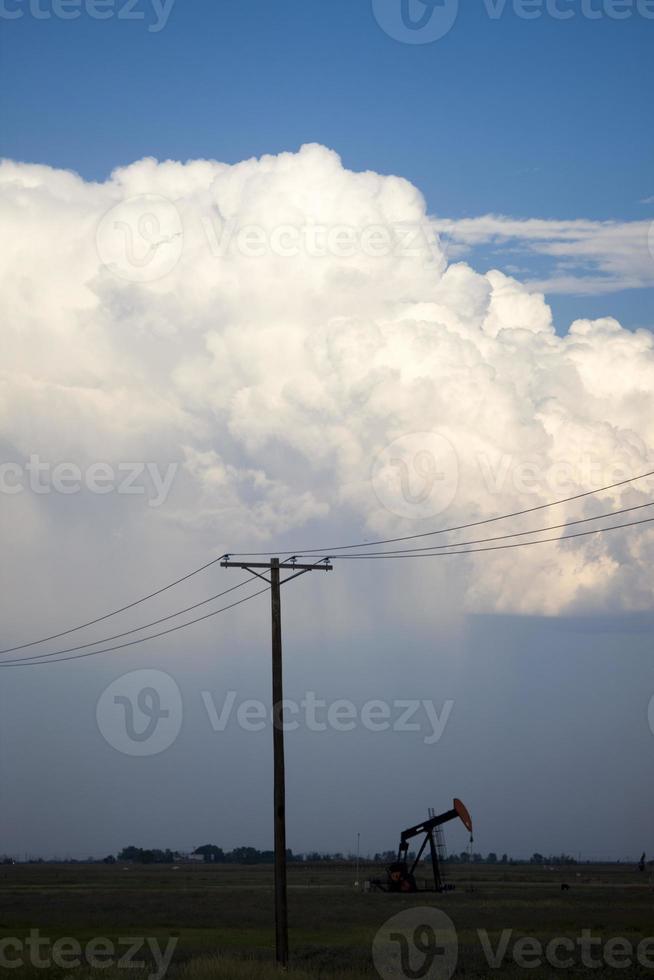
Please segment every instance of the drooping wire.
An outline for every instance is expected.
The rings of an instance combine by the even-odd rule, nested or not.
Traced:
[[[330,560],[372,560],[407,559],[475,554],[527,547],[552,542],[564,541],[631,527],[654,523],[654,517],[575,533],[568,535],[562,535],[537,540],[456,551],[441,550],[425,552],[408,551],[404,552],[354,554],[330,556]],[[60,651],[56,654],[43,654],[10,661],[0,662],[0,667],[40,666],[87,658],[137,645],[178,631],[232,609],[271,590],[269,586],[217,610],[154,634],[111,647],[79,653],[73,653],[69,656],[58,656],[65,651]]]
[[[455,526],[442,528],[410,535],[372,541],[328,547],[300,548],[292,550],[284,550],[283,554],[307,555],[314,556],[318,554],[336,557],[336,552],[346,551],[398,543],[469,529],[537,512],[552,507],[575,501],[637,482],[654,475],[654,470],[609,485],[513,512]],[[235,557],[265,557],[280,554],[279,550],[263,552],[229,553]]]
[[[90,647],[96,646],[114,641],[152,627],[203,606],[234,591],[255,580],[256,576],[253,575],[230,588],[225,590],[206,599],[151,622],[135,627],[124,632],[85,643],[69,648],[65,648],[57,651],[25,657],[23,661],[34,660],[44,660]],[[20,658],[15,658],[10,661],[0,661],[0,666],[4,663],[15,663]]]
[[[266,587],[224,607],[189,621],[151,635],[111,647],[80,653],[72,652],[77,649],[96,644],[87,644],[69,651],[64,650],[49,654],[37,654],[16,660],[0,662],[0,667],[40,666],[76,660],[111,652],[133,646],[172,633],[213,617],[270,591],[269,583]],[[251,577],[224,592],[148,625],[151,626],[197,607],[235,590],[261,576],[253,575]],[[142,626],[124,634],[120,634],[106,640],[114,639],[148,627]],[[280,582],[281,587],[296,577],[293,574]],[[315,567],[319,566],[324,559],[315,562]],[[73,653],[70,656],[61,656],[62,653]]]
[[[391,558],[430,557],[473,554],[571,539],[651,522],[652,519],[621,524],[568,535],[510,544],[464,550],[448,550],[491,541],[503,540],[531,533],[538,533],[601,519],[652,505],[644,504],[606,514],[531,531],[517,532],[486,539],[418,549],[405,549],[394,552],[366,552],[362,554],[351,554],[358,548],[366,548],[420,539],[494,523],[581,499],[614,489],[654,476],[653,471],[599,488],[518,511],[457,526],[377,541],[337,546],[332,548],[295,550],[296,556],[367,560],[381,560]],[[46,662],[49,657],[53,663],[109,652],[162,636],[216,615],[267,591],[266,589],[192,621],[118,646],[62,658],[61,653],[70,653],[137,632],[187,612],[240,587],[250,580],[246,580],[231,589],[148,624],[105,639],[55,652],[17,660],[0,662],[0,666],[34,665]],[[17,652],[59,638],[104,621],[113,616],[126,611],[180,584],[221,561],[226,555],[221,555],[169,584],[117,609],[89,621],[40,639],[0,650],[1,655]],[[280,552],[230,553],[237,557],[267,557]],[[334,554],[340,551],[349,551],[347,555]],[[283,553],[291,556],[292,550]]]
[[[336,561],[359,560],[383,560],[437,557],[445,557],[459,555],[467,555],[518,548],[553,542],[559,542],[625,528],[646,524],[654,522],[654,518],[648,518],[642,520],[604,527],[568,535],[560,535],[532,541],[518,542],[506,545],[498,545],[482,548],[457,551],[444,551],[444,550],[424,552],[367,553],[340,555],[331,556],[330,560]],[[458,547],[453,543],[452,548]]]
[[[102,654],[112,652],[146,642],[175,632],[211,618],[217,615],[242,604],[260,595],[269,592],[269,586],[228,605],[185,623],[180,624],[154,634],[111,647],[81,653],[77,653],[57,659],[50,660],[44,659],[46,655],[37,655],[0,663],[0,668],[35,666],[49,665],[96,656]]]
[[[59,651],[53,654],[45,654],[35,655],[11,661],[0,662],[0,667],[40,666],[72,661],[111,652],[129,647],[167,635],[211,618],[221,613],[225,612],[261,595],[270,591],[270,584],[266,587],[226,606],[197,618],[151,635],[111,647],[64,656],[59,655],[70,651]],[[226,591],[221,596],[237,589],[260,576],[254,575]],[[163,619],[167,619],[204,604],[219,596],[215,596]],[[280,582],[281,587],[296,576],[292,575]],[[131,633],[147,627],[143,626]],[[316,568],[321,562],[315,562]]]
[[[226,555],[222,555],[176,580],[153,592],[119,608],[94,619],[52,635],[0,650],[0,654],[10,653],[29,648],[70,634],[101,622],[111,617],[133,608],[137,605],[157,596],[170,589],[182,583],[219,562]]]
[[[560,524],[536,528],[489,537],[462,541],[457,541],[439,545],[431,545],[420,548],[413,548],[399,549],[395,551],[379,552],[370,552],[373,557],[387,557],[400,554],[405,556],[414,555],[418,558],[422,552],[432,552],[450,548],[456,548],[511,539],[518,537],[523,537],[530,534],[538,534],[602,520],[654,506],[654,500],[647,503],[604,513],[596,516],[564,522]],[[298,558],[315,557],[311,555],[299,555]],[[347,555],[336,555],[335,558],[347,558]]]

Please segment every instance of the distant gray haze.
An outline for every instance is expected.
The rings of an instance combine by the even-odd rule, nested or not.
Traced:
[[[2,648],[100,616],[226,552],[306,549],[421,533],[540,505],[654,470],[654,363],[652,334],[626,331],[612,318],[555,327],[545,298],[499,272],[479,273],[462,262],[448,266],[419,191],[401,178],[352,173],[324,146],[236,164],[139,161],[98,185],[53,169],[7,162],[0,167],[7,315],[4,331],[0,520],[2,524]],[[654,533],[644,524],[601,535],[467,556],[337,562],[334,572],[301,578],[284,588],[289,847],[352,852],[360,832],[362,853],[395,848],[400,830],[460,795],[476,822],[475,851],[529,855],[534,851],[620,857],[653,850],[654,673],[651,666]],[[212,619],[149,643],[74,662],[2,670],[0,688],[0,852],[83,857],[114,852],[126,844],[189,849],[200,844],[271,846],[270,631],[268,597],[263,595]],[[414,546],[481,539],[641,507],[653,498],[651,478],[508,521],[414,542]],[[215,566],[144,605],[35,650],[63,649],[150,622],[235,585],[246,576]],[[468,845],[462,826],[447,829],[451,851]],[[650,511],[632,510],[603,524],[645,520]],[[595,528],[593,522],[544,536]]]

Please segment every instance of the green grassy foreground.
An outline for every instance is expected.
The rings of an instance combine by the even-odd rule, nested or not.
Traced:
[[[515,941],[532,936],[544,945],[555,937],[577,938],[585,928],[604,943],[621,936],[635,951],[643,938],[654,935],[654,884],[630,868],[585,866],[552,872],[532,867],[479,866],[453,869],[449,874],[457,889],[446,895],[395,896],[355,891],[351,868],[291,866],[289,875],[290,934],[293,980],[361,980],[378,976],[371,953],[374,935],[389,917],[405,909],[434,906],[446,912],[456,925],[459,947],[457,976],[472,978],[532,976],[654,977],[654,943],[651,965],[634,962],[616,969],[605,964],[601,947],[599,967],[584,966],[577,951],[572,968],[517,966],[513,955]],[[272,871],[269,867],[201,866],[190,865],[146,867],[115,865],[21,865],[0,867],[0,937],[23,941],[33,929],[52,942],[72,936],[82,947],[103,936],[122,954],[127,948],[126,937],[149,937],[163,952],[173,938],[177,941],[166,976],[170,980],[262,980],[279,976],[273,964],[273,910]],[[157,962],[139,953],[144,969],[118,967],[116,955],[102,970],[87,967],[32,966],[28,955],[12,949],[7,955],[23,958],[18,968],[1,973],[30,980],[144,980],[157,974]],[[490,967],[478,931],[482,930],[494,948],[508,935],[502,966]],[[570,885],[570,891],[560,891],[562,880]]]

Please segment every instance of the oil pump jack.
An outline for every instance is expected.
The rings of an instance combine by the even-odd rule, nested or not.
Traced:
[[[419,891],[414,873],[429,843],[434,883],[432,888],[426,888],[421,890],[440,892],[452,889],[445,884],[440,870],[441,826],[459,817],[470,834],[470,839],[472,843],[472,821],[466,806],[458,799],[453,799],[453,808],[439,815],[431,815],[426,821],[408,828],[402,832],[398,849],[397,859],[388,869],[386,882],[377,880],[370,883],[383,891],[409,893]],[[409,865],[408,854],[410,841],[421,834],[425,835],[413,862]]]

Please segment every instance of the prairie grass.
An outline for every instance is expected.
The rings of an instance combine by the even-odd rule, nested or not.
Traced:
[[[535,936],[544,946],[553,937],[578,937],[584,928],[605,940],[624,936],[635,948],[641,939],[654,934],[653,883],[630,868],[615,866],[549,871],[536,867],[456,868],[450,873],[457,890],[446,895],[425,894],[412,896],[367,894],[353,888],[351,867],[290,867],[289,902],[291,961],[287,980],[373,980],[378,977],[372,959],[372,942],[381,925],[399,910],[434,905],[447,913],[455,924],[460,948],[456,976],[472,980],[569,977],[628,978],[654,977],[654,968],[635,964],[619,971],[601,966],[587,968],[577,959],[572,969],[520,968],[511,955],[517,939]],[[173,938],[177,944],[166,980],[280,980],[274,961],[273,893],[270,868],[222,866],[153,867],[85,865],[20,865],[0,868],[0,937],[25,938],[33,928],[53,940],[73,936],[82,946],[99,936],[119,944],[121,937],[148,937],[163,950]],[[17,970],[0,969],[1,975],[18,980],[161,980],[154,959],[143,968],[31,967],[28,956]],[[480,929],[496,949],[504,932],[511,932],[508,954],[499,968],[489,967],[480,942]],[[561,892],[562,880],[570,885],[570,891]]]

